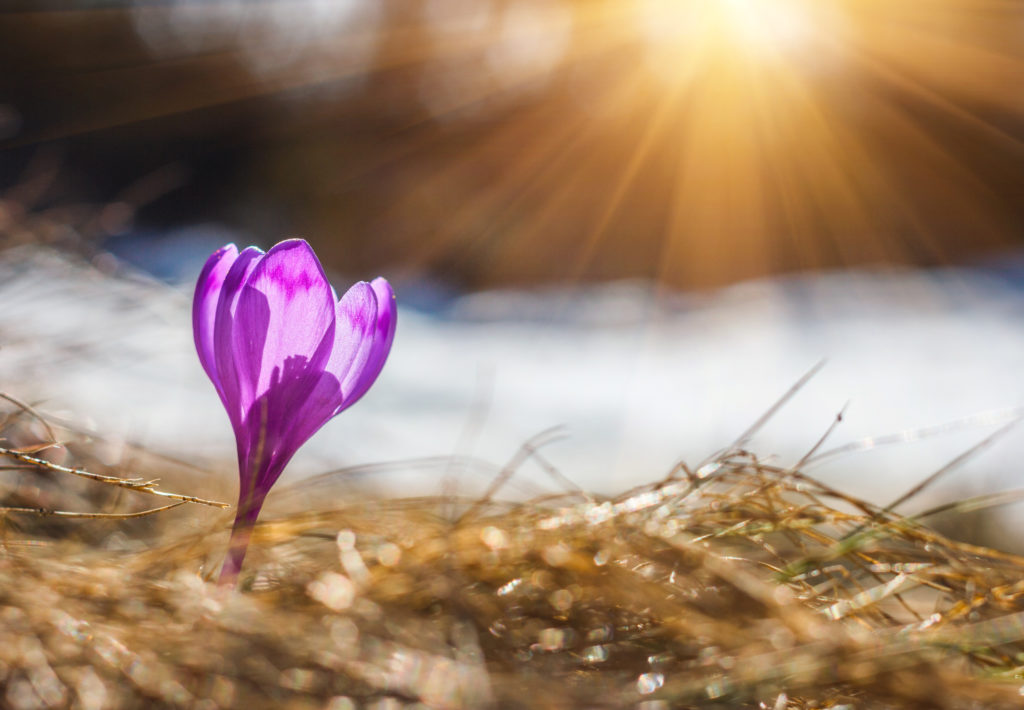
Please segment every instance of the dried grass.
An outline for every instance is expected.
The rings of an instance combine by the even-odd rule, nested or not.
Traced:
[[[693,473],[682,467],[665,481],[603,501],[576,493],[518,504],[445,497],[391,500],[354,494],[332,495],[329,478],[271,494],[287,505],[272,508],[258,529],[237,593],[211,583],[223,553],[230,513],[191,503],[159,514],[124,518],[66,519],[55,511],[118,514],[146,511],[146,491],[84,479],[32,458],[124,478],[162,479],[155,487],[229,499],[226,480],[141,451],[128,451],[113,471],[101,464],[102,442],[47,422],[21,402],[5,399],[0,415],[4,470],[0,483],[4,512],[0,553],[0,706],[12,708],[501,708],[977,708],[1019,707],[1024,644],[1024,558],[948,540],[922,524],[841,494],[794,470],[767,464],[740,448],[731,448]]]

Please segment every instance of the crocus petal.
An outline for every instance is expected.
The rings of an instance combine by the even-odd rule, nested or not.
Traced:
[[[273,247],[254,267],[239,296],[232,324],[236,374],[242,387],[242,400],[254,400],[269,390],[276,369],[282,377],[288,358],[304,358],[309,369],[321,369],[329,356],[333,342],[335,314],[331,288],[315,255],[307,243],[300,240],[288,240]]]
[[[314,385],[308,392],[305,399],[291,414],[289,426],[281,432],[281,442],[276,448],[280,453],[278,457],[282,470],[297,450],[337,414],[339,405],[344,400],[338,378],[328,372],[320,372]]]
[[[225,276],[214,319],[213,336],[214,361],[220,382],[220,393],[237,438],[241,426],[252,403],[251,395],[247,401],[242,401],[233,349],[233,323],[239,295],[252,271],[265,254],[257,247],[248,247],[239,254]]]
[[[197,281],[193,304],[193,326],[196,349],[202,366],[219,393],[223,391],[217,372],[214,351],[214,326],[217,304],[229,269],[238,257],[237,247],[233,244],[228,244],[215,252],[206,262]]]
[[[375,330],[369,352],[361,369],[352,368],[342,385],[345,392],[345,403],[338,411],[352,405],[364,395],[380,374],[392,346],[397,320],[397,313],[394,293],[390,285],[385,279],[378,277],[370,283],[376,297],[377,308]]]
[[[254,403],[243,428],[245,461],[240,471],[242,499],[247,497],[249,491],[261,490],[264,494],[273,485],[297,450],[330,416],[320,418],[317,402],[320,397],[316,391],[321,382],[332,379],[320,369],[309,367],[306,358],[296,357],[287,358],[282,368],[275,368],[269,387]]]
[[[394,296],[390,286],[384,279],[378,279],[371,283],[359,282],[348,290],[336,307],[335,338],[331,355],[318,382],[301,403],[297,403],[291,418],[291,425],[283,436],[281,449],[295,451],[334,416],[349,406],[364,394],[380,372],[389,351],[394,334],[395,322]]]
[[[335,413],[346,407],[349,400],[349,394],[358,378],[372,352],[377,320],[377,296],[371,285],[365,282],[357,282],[344,295],[336,305],[336,328],[334,348],[326,369],[340,382],[342,398],[337,403]]]
[[[289,425],[282,433],[280,449],[295,451],[337,413],[347,406],[347,390],[343,382],[350,373],[363,367],[372,350],[377,308],[375,291],[368,283],[358,282],[350,288],[338,303],[332,306],[335,316],[334,328],[329,359],[321,363],[319,375],[312,389],[303,391],[304,401],[296,403],[290,414]],[[304,380],[302,384],[307,386],[310,380]]]

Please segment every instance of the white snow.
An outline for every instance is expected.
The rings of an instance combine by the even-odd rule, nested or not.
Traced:
[[[836,457],[813,472],[846,490],[884,503],[1013,418],[1024,397],[1024,290],[979,270],[851,272],[750,283],[695,296],[657,294],[643,284],[615,284],[578,290],[485,293],[461,298],[443,317],[401,309],[393,352],[378,383],[363,400],[328,424],[297,456],[286,476],[295,477],[344,466],[421,458],[382,486],[396,495],[438,491],[444,474],[457,471],[467,493],[487,486],[492,468],[439,463],[435,457],[456,454],[502,465],[531,435],[564,424],[567,437],[545,447],[542,454],[563,474],[587,489],[610,493],[662,476],[681,458],[694,465],[738,436],[815,364],[826,358],[825,367],[752,439],[749,449],[792,464],[812,446],[848,400],[846,416],[825,448],[867,437],[903,432],[979,414],[975,421],[920,441]],[[222,406],[196,360],[192,340],[189,293],[137,276],[116,278],[44,249],[20,249],[0,256],[0,389],[95,429],[206,465],[229,460],[235,447]],[[930,495],[951,498],[1024,484],[1018,464],[1024,453],[1024,425],[952,474]],[[558,489],[533,463],[518,491]]]

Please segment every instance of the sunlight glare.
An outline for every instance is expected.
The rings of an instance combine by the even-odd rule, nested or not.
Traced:
[[[641,0],[638,9],[638,22],[648,41],[662,49],[667,45],[674,45],[677,51],[686,51],[687,47],[703,42],[728,47],[733,51],[750,52],[769,52],[790,51],[806,47],[816,34],[828,32],[827,19],[820,2],[814,3],[809,0]]]
[[[727,31],[731,31],[742,46],[778,50],[796,48],[811,38],[815,29],[811,8],[806,0],[723,0],[714,4]]]

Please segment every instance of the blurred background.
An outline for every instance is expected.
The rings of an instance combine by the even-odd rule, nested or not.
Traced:
[[[551,425],[568,424],[573,433],[552,458],[587,487],[613,490],[659,476],[681,456],[694,463],[729,442],[816,362],[829,358],[795,412],[763,431],[762,451],[799,459],[849,399],[854,402],[837,437],[852,440],[990,412],[883,460],[846,462],[829,475],[876,499],[892,496],[1015,415],[1024,400],[1024,300],[1024,0],[108,0],[7,0],[0,16],[0,229],[5,248],[0,365],[6,387],[95,420],[96,426],[169,448],[231,451],[227,422],[193,358],[186,328],[190,283],[209,252],[228,241],[269,245],[288,235],[308,238],[333,273],[356,279],[383,273],[396,284],[404,311],[392,362],[358,415],[340,417],[295,467],[310,472],[343,463],[461,453],[500,462],[528,437]],[[1024,432],[1009,436],[1001,454],[949,483],[946,497],[1024,483],[1015,463],[1024,451]]]
[[[20,196],[32,207],[83,202],[112,205],[88,236],[100,239],[155,233],[163,239],[182,227],[214,222],[261,244],[302,233],[333,265],[352,274],[388,269],[466,287],[640,277],[691,290],[787,271],[892,263],[932,266],[989,256],[1020,245],[1024,186],[1024,4],[1015,0],[673,0],[76,0],[12,0],[0,18],[2,182],[8,189],[47,171],[55,172],[47,189]]]

